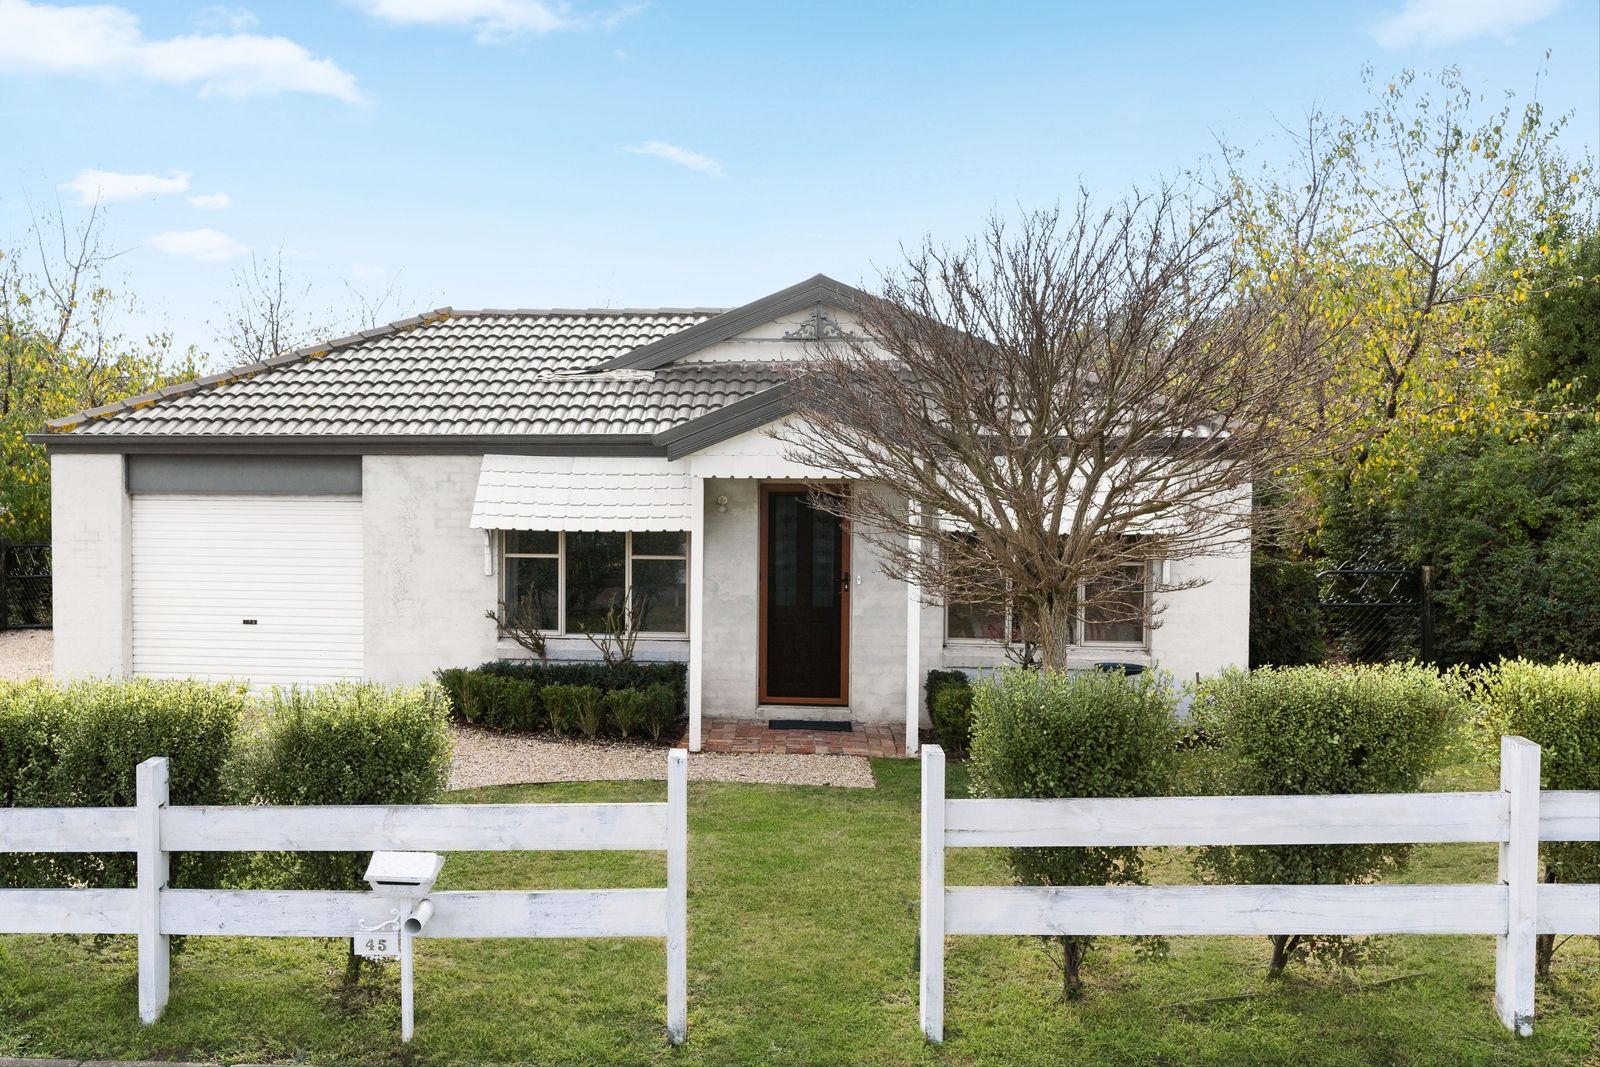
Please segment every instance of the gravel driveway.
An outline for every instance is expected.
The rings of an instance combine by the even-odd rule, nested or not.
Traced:
[[[48,630],[8,630],[0,633],[0,679],[11,680],[23,680],[36,677],[49,677],[53,669],[53,649],[52,632]]]
[[[508,734],[469,727],[456,727],[456,753],[449,788],[462,789],[488,785],[607,780],[665,780],[665,748],[617,743],[563,740],[540,736]],[[875,788],[869,762],[865,757],[830,755],[694,753],[689,756],[689,778],[694,781],[707,781]]]

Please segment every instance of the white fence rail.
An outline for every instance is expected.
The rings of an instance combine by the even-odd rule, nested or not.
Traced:
[[[181,890],[167,887],[169,853],[195,851],[534,851],[613,850],[666,851],[667,875],[665,888],[428,893],[434,912],[418,938],[664,937],[667,949],[667,1026],[674,1045],[685,1039],[686,1010],[687,762],[684,750],[669,751],[666,803],[587,804],[249,807],[168,807],[166,759],[155,758],[138,765],[136,808],[0,809],[0,852],[136,852],[138,859],[135,889],[0,889],[0,933],[138,934],[139,1011],[146,1024],[158,1020],[168,998],[169,938],[174,935],[340,937],[393,919],[396,899],[367,892]]]
[[[1539,747],[1520,737],[1502,738],[1502,789],[1496,792],[1382,795],[946,800],[944,753],[935,745],[922,752],[921,1026],[929,1040],[942,1041],[945,936],[954,935],[1452,934],[1492,934],[1497,937],[1495,1011],[1504,1024],[1522,1037],[1532,1033],[1535,935],[1549,933],[1600,934],[1600,885],[1541,884],[1538,879],[1539,841],[1600,841],[1600,791],[1539,791]],[[1493,842],[1500,844],[1499,883],[1471,885],[1253,885],[1157,887],[946,887],[945,848],[1347,844]]]

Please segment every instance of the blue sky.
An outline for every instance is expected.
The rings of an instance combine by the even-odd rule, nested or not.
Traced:
[[[514,0],[357,0],[224,6],[133,0],[90,5],[0,0],[0,244],[15,245],[34,210],[60,199],[70,217],[86,190],[108,202],[107,242],[124,251],[112,275],[146,304],[130,328],[167,324],[182,343],[211,346],[234,268],[276,248],[328,306],[344,304],[343,281],[372,292],[396,275],[409,300],[391,318],[426,307],[734,305],[821,271],[857,282],[925,233],[954,239],[976,229],[990,210],[1047,204],[1085,185],[1105,195],[1192,164],[1220,135],[1270,153],[1279,120],[1293,122],[1313,106],[1353,113],[1365,103],[1359,73],[1459,64],[1474,87],[1527,93],[1551,49],[1539,95],[1554,111],[1574,111],[1568,146],[1586,152],[1600,143],[1600,4],[1593,0],[1354,0],[1348,3],[729,3],[608,0],[609,6]]]

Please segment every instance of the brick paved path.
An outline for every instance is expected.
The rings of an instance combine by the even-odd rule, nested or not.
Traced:
[[[707,718],[702,723],[703,750],[707,752],[819,754],[850,755],[877,757],[903,757],[905,753],[905,732],[903,726],[883,723],[854,723],[851,732],[822,730],[770,730],[765,721]]]

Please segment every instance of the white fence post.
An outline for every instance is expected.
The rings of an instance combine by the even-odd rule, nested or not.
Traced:
[[[161,930],[161,893],[168,883],[169,861],[161,840],[161,811],[169,801],[168,760],[163,757],[152,757],[136,767],[136,895],[139,1013],[143,1024],[153,1024],[159,1019],[168,1001],[170,973],[170,940]]]
[[[669,1036],[673,1045],[681,1045],[685,1039],[687,987],[686,965],[687,947],[687,751],[673,748],[668,754],[666,939],[667,953],[667,1012]]]
[[[1508,736],[1501,739],[1501,786],[1508,796],[1510,816],[1508,838],[1499,848],[1499,881],[1507,887],[1507,934],[1497,937],[1496,950],[1495,1011],[1504,1025],[1520,1036],[1531,1036],[1534,1013],[1534,990],[1537,923],[1536,908],[1538,888],[1540,748],[1522,737]]]
[[[943,1042],[943,1020],[945,907],[945,755],[939,745],[928,745],[922,748],[921,808],[920,1014],[922,1031],[931,1042]]]

